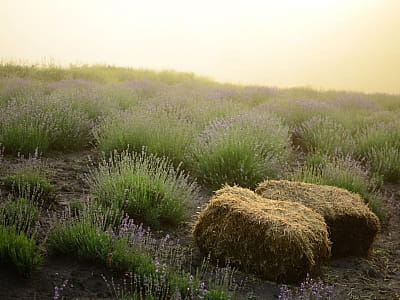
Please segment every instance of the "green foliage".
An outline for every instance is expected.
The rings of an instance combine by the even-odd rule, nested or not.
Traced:
[[[50,233],[47,243],[47,247],[51,253],[56,254],[72,255],[84,260],[102,264],[118,271],[133,271],[139,275],[148,275],[155,271],[154,262],[148,257],[140,253],[136,252],[134,248],[129,247],[128,239],[125,237],[113,237],[108,233],[97,226],[96,222],[92,222],[93,220],[81,218],[82,219],[74,219],[69,222],[62,222],[56,225]]]
[[[0,263],[10,265],[17,270],[16,271],[22,275],[27,276],[41,264],[42,259],[39,247],[37,246],[35,241],[33,238],[29,238],[22,232],[17,232],[15,228],[11,226],[6,226],[0,225]]]
[[[12,101],[0,110],[0,141],[5,147],[7,152],[20,152],[26,154],[33,153],[37,150],[40,152],[45,152],[49,150],[73,150],[80,149],[86,146],[91,139],[91,133],[92,125],[88,118],[84,113],[74,110],[68,102],[63,102],[56,99],[42,99],[40,100],[28,100],[21,102]]]
[[[144,69],[137,69],[107,65],[70,65],[69,68],[63,68],[54,64],[40,65],[18,65],[14,63],[0,63],[0,77],[26,77],[46,81],[54,81],[68,79],[75,79],[75,78],[91,80],[101,82],[115,82],[142,79],[148,79],[167,83],[168,84],[174,84],[185,81],[194,80],[205,82],[209,82],[210,79],[198,76],[192,73],[177,72],[172,70],[155,71]]]
[[[155,155],[146,155],[145,152],[139,153],[130,153],[125,151],[120,154],[116,152],[108,160],[103,160],[98,169],[99,170],[93,170],[88,178],[88,182],[92,189],[93,194],[97,197],[98,201],[104,206],[113,206],[127,213],[131,217],[138,221],[141,221],[153,226],[158,226],[165,223],[176,225],[185,219],[188,205],[190,200],[196,197],[197,189],[196,184],[189,179],[188,175],[178,168],[174,169],[169,159],[156,157]]]
[[[18,233],[23,232],[29,236],[34,233],[34,228],[35,224],[39,221],[39,217],[40,213],[39,208],[35,205],[28,202],[28,200],[22,198],[14,201],[13,200],[9,200],[4,203],[0,204],[0,225],[9,226],[13,226]]]
[[[346,189],[352,192],[357,193],[367,201],[369,200],[370,196],[371,184],[368,177],[368,173],[364,171],[360,163],[352,159],[351,156],[341,157],[333,157],[317,154],[310,154],[305,158],[306,164],[298,169],[293,175],[291,179],[298,181],[316,184],[335,186]]]
[[[388,147],[400,147],[400,122],[392,122],[388,124],[380,122],[375,124],[375,120],[369,120],[366,122],[373,122],[372,124],[368,124],[358,132],[356,140],[356,146],[355,151],[358,156],[368,158],[371,148],[380,149],[378,150]]]
[[[389,182],[397,182],[400,178],[400,148],[386,144],[381,147],[372,147],[366,155],[371,164],[372,170],[382,176],[384,181]]]
[[[26,198],[36,202],[46,199],[54,189],[53,185],[51,184],[40,169],[34,168],[26,169],[19,170],[17,174],[11,175],[6,176],[1,179],[5,186],[15,194],[19,198]]]
[[[278,101],[271,102],[267,104],[261,104],[261,106],[259,107],[266,106],[267,110],[271,112],[275,113],[282,118],[283,122],[288,125],[291,131],[295,130],[300,124],[307,121],[313,117],[322,116],[326,115],[330,108],[328,105],[316,99],[310,99],[283,98],[279,97]]]
[[[275,178],[283,168],[289,156],[289,143],[288,128],[281,123],[280,119],[271,114],[265,114],[250,113],[234,117],[217,120],[211,123],[209,127],[202,133],[198,140],[191,149],[190,156],[191,166],[194,170],[196,175],[205,183],[214,188],[218,188],[224,184],[234,185],[235,184],[246,187],[254,187],[260,182],[268,178]]]
[[[346,129],[339,123],[332,119],[326,118],[314,117],[303,123],[295,130],[294,134],[296,143],[307,152],[311,152],[331,155],[338,154],[342,154],[346,155],[352,152],[354,148],[354,142],[350,131]]]
[[[142,110],[136,110],[117,115],[110,119],[106,119],[101,126],[97,129],[95,134],[99,149],[107,155],[111,154],[115,150],[120,152],[129,148],[130,151],[140,152],[145,147],[147,153],[151,153],[160,156],[165,156],[172,160],[176,165],[185,160],[185,154],[189,145],[192,143],[195,134],[193,126],[186,122],[177,118],[177,116],[164,114],[163,112],[154,112]]]
[[[398,120],[398,114],[388,113],[376,114],[366,120],[366,126],[358,132],[356,140],[356,153],[359,157],[364,158],[368,161],[371,166],[373,172],[378,174],[382,177],[384,181],[395,182],[400,179],[400,123]]]

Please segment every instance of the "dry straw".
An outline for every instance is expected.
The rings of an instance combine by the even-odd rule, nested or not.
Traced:
[[[193,231],[195,241],[204,254],[210,253],[215,259],[228,260],[241,270],[254,273],[266,279],[277,281],[296,282],[303,280],[307,273],[312,272],[316,267],[330,256],[330,244],[326,225],[322,217],[310,209],[300,204],[290,202],[267,200],[260,197],[250,190],[238,187],[226,186],[215,194],[207,206],[200,214]]]
[[[371,211],[359,195],[340,188],[330,186],[318,185],[300,182],[268,180],[258,185],[256,193],[268,199],[288,201],[300,203],[312,209],[316,212],[323,216],[328,226],[332,243],[332,255],[337,257],[341,256],[356,255],[367,255],[376,236],[380,229],[379,221],[375,214]]]

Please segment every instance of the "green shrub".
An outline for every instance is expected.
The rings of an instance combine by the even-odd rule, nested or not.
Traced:
[[[388,144],[384,144],[383,146],[379,147],[372,147],[366,155],[367,160],[369,161],[371,165],[372,171],[377,173],[382,176],[384,181],[389,182],[397,182],[400,178],[400,147],[392,146]]]
[[[35,224],[39,221],[39,217],[40,213],[39,208],[35,205],[28,202],[28,200],[22,198],[15,201],[9,200],[2,204],[0,204],[0,225],[9,226],[13,226],[18,233],[23,232],[29,236],[34,233],[34,228]]]
[[[45,85],[39,81],[32,80],[28,78],[10,78],[0,77],[0,105],[1,109],[5,105],[11,101],[19,101],[19,100],[34,96],[36,97],[43,96],[45,92]]]
[[[0,263],[10,265],[14,267],[19,274],[27,276],[34,270],[37,269],[40,264],[42,260],[39,247],[36,244],[35,240],[32,238],[28,238],[25,234],[21,232],[17,232],[14,227],[0,225]]]
[[[53,191],[54,187],[48,180],[43,173],[43,171],[37,168],[29,168],[20,170],[14,175],[10,175],[6,176],[1,179],[4,184],[6,188],[12,191],[16,197],[21,198],[26,198],[36,202],[46,199],[50,194]]]
[[[342,154],[346,155],[352,152],[354,148],[354,142],[350,131],[334,120],[327,118],[314,117],[309,120],[301,124],[294,132],[294,139],[299,146],[306,152],[325,154],[331,155],[338,154]]]
[[[103,124],[95,131],[95,135],[99,149],[107,155],[111,154],[115,150],[120,152],[129,148],[129,150],[139,152],[145,147],[146,152],[160,156],[165,156],[172,160],[177,165],[183,161],[188,147],[192,142],[194,137],[194,128],[188,122],[178,119],[176,115],[170,115],[159,112],[154,112],[143,110],[136,110],[138,111],[126,112],[105,120]]]
[[[268,178],[276,178],[287,162],[289,155],[289,143],[288,128],[282,124],[280,120],[273,115],[267,114],[248,113],[234,117],[216,120],[201,134],[198,140],[191,149],[190,154],[191,167],[202,181],[214,188],[219,188],[222,184],[238,185],[246,187],[254,187],[260,182]]]
[[[331,110],[330,106],[323,102],[315,99],[309,99],[305,98],[301,99],[291,98],[279,98],[278,101],[270,102],[267,104],[261,104],[261,107],[265,106],[271,112],[275,113],[282,118],[283,122],[288,125],[291,131],[298,127],[302,123],[307,121],[313,117],[326,115],[329,110]]]
[[[116,153],[108,160],[103,160],[98,169],[92,171],[88,178],[88,182],[91,187],[93,193],[101,204],[106,207],[113,206],[125,212],[137,221],[141,221],[153,226],[158,226],[165,223],[174,225],[178,224],[185,219],[188,205],[190,200],[196,197],[197,189],[196,184],[189,179],[188,175],[178,168],[174,169],[169,159],[156,157],[155,155],[146,155],[145,152],[139,153],[130,153],[125,151],[120,154]]]
[[[400,148],[400,122],[393,121],[395,122],[386,123],[380,122],[376,123],[375,120],[370,121],[366,121],[367,125],[363,128],[357,133],[355,149],[356,154],[360,157],[367,158],[371,154],[370,152],[372,148],[378,150],[383,148],[394,147]],[[373,122],[369,125],[368,122]]]
[[[27,100],[23,102],[12,101],[5,107],[0,110],[0,141],[5,147],[8,152],[34,153],[36,149],[40,152],[45,152],[49,150],[73,150],[85,147],[91,140],[92,123],[88,119],[86,115],[73,109],[69,103],[60,101],[56,99],[43,99],[39,100]]]
[[[129,279],[121,286],[116,285],[112,280],[112,286],[106,281],[115,298],[120,299],[156,299],[168,299],[177,291],[187,299],[194,299],[214,290],[224,291],[228,296],[228,288],[231,284],[232,272],[231,267],[219,268],[214,268],[210,265],[203,263],[201,268],[202,272],[198,272],[193,276],[185,270],[187,266],[186,254],[190,251],[170,239],[168,235],[161,239],[153,238],[149,229],[144,229],[142,225],[137,225],[128,216],[119,220],[118,226],[113,226],[118,222],[108,222],[116,216],[109,215],[112,211],[99,206],[95,202],[85,205],[79,216],[72,216],[70,211],[65,211],[63,216],[56,220],[47,240],[47,249],[51,255],[61,254],[74,256],[76,258],[101,264],[116,271],[129,275]],[[200,282],[205,274],[208,282]]]
[[[71,255],[83,260],[102,264],[113,269],[120,271],[133,271],[139,275],[148,275],[154,272],[155,268],[154,263],[151,258],[138,252],[133,248],[129,247],[129,240],[125,237],[113,237],[107,232],[98,227],[96,223],[91,220],[81,219],[74,219],[68,222],[62,222],[56,225],[52,230],[49,235],[47,243],[47,247],[50,253],[56,254]]]
[[[351,156],[341,157],[330,157],[325,155],[315,154],[311,154],[305,157],[305,165],[296,170],[292,177],[292,180],[309,183],[334,186],[346,189],[352,192],[357,193],[363,197],[367,201],[369,200],[372,187],[368,177],[368,173],[363,168],[360,163],[352,159]]]
[[[357,136],[356,151],[358,157],[366,159],[372,169],[372,171],[382,177],[383,181],[396,182],[400,177],[400,123],[396,120],[386,120],[386,123],[381,120],[381,115],[376,115],[371,119],[366,122],[366,126],[359,131]]]
[[[106,93],[106,88],[102,85],[98,84],[94,82],[80,79],[76,79],[74,80],[65,80],[48,83],[48,87],[52,90],[50,98],[58,99],[58,101],[68,103],[74,111],[78,111],[86,115],[89,119],[94,121],[107,115],[114,109],[118,107],[117,103],[108,97]]]

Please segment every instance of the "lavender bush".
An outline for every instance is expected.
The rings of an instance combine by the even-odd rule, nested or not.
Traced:
[[[107,155],[111,154],[114,150],[121,151],[127,150],[139,152],[145,147],[147,152],[160,156],[165,156],[172,160],[176,166],[185,159],[185,154],[189,145],[193,142],[195,130],[191,124],[183,120],[179,119],[177,115],[168,114],[165,108],[161,111],[156,110],[154,106],[147,109],[140,109],[123,113],[119,113],[111,118],[107,118],[95,131],[95,135],[99,150],[103,152]]]
[[[20,233],[22,232],[29,236],[34,236],[36,232],[36,225],[39,223],[40,209],[41,208],[25,199],[21,198],[16,200],[8,200],[3,203],[0,203],[0,225],[7,226],[11,226],[15,228],[16,232]]]
[[[87,180],[97,200],[104,206],[113,206],[118,210],[122,210],[137,220],[156,227],[166,223],[176,225],[185,219],[190,202],[197,194],[197,186],[180,167],[174,168],[170,160],[152,155],[148,155],[143,151],[140,153],[132,153],[125,151],[120,154],[116,152],[107,160],[105,158],[101,163],[98,169],[92,170]]]
[[[91,139],[91,131],[92,125],[85,114],[72,109],[71,105],[67,102],[57,101],[57,99],[47,99],[41,100],[29,99],[24,102],[20,102],[12,101],[0,111],[0,141],[6,148],[8,152],[34,153],[37,148],[39,152],[45,152],[51,149],[60,150],[67,150],[79,149],[86,146]]]
[[[119,225],[115,227],[110,224],[105,216],[108,212],[95,205],[89,205],[84,208],[80,216],[72,216],[68,210],[56,221],[48,239],[47,248],[50,254],[59,254],[72,255],[81,259],[92,261],[102,264],[114,270],[128,274],[128,278],[125,277],[122,286],[111,280],[111,284],[105,279],[115,298],[120,299],[169,299],[173,295],[179,295],[184,299],[227,299],[228,288],[231,283],[232,269],[228,267],[210,270],[210,265],[205,266],[198,273],[192,274],[186,271],[185,267],[188,261],[188,251],[177,243],[171,240],[168,235],[161,239],[153,238],[150,230],[136,223],[127,216],[122,219]],[[209,279],[206,281],[202,278],[206,271]],[[60,288],[55,289],[55,295],[60,295]],[[207,297],[207,294],[220,296]]]
[[[18,273],[25,276],[29,276],[33,270],[37,269],[42,261],[41,251],[33,237],[28,237],[25,233],[17,231],[14,226],[8,226],[0,225],[0,264],[7,264],[15,268]]]
[[[339,153],[345,155],[346,155],[352,152],[354,148],[354,141],[351,132],[343,127],[341,124],[334,120],[329,118],[314,117],[303,123],[297,128],[294,131],[295,139],[297,143],[304,151],[331,155]]]
[[[279,118],[269,114],[249,113],[228,118],[219,119],[212,122],[207,129],[203,131],[189,153],[190,156],[191,166],[194,170],[196,175],[205,183],[215,188],[219,188],[223,184],[228,184],[232,185],[237,184],[246,187],[253,187],[258,183],[267,178],[275,178],[283,167],[289,155],[289,143],[288,128],[282,124]]]
[[[16,198],[25,198],[31,202],[41,204],[44,200],[48,200],[51,193],[54,189],[54,187],[49,180],[49,170],[47,166],[39,157],[38,151],[31,155],[26,158],[22,155],[18,155],[18,162],[16,170],[5,176],[0,178],[0,182],[4,184],[5,188],[9,190]]]

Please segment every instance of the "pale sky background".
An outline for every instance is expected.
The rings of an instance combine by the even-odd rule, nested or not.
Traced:
[[[400,0],[232,0],[32,0],[0,0],[0,61],[38,62],[53,61],[58,64],[81,63],[101,63],[155,69],[171,69],[194,72],[224,82],[273,86],[311,86],[318,89],[341,89],[372,92],[400,93]]]

